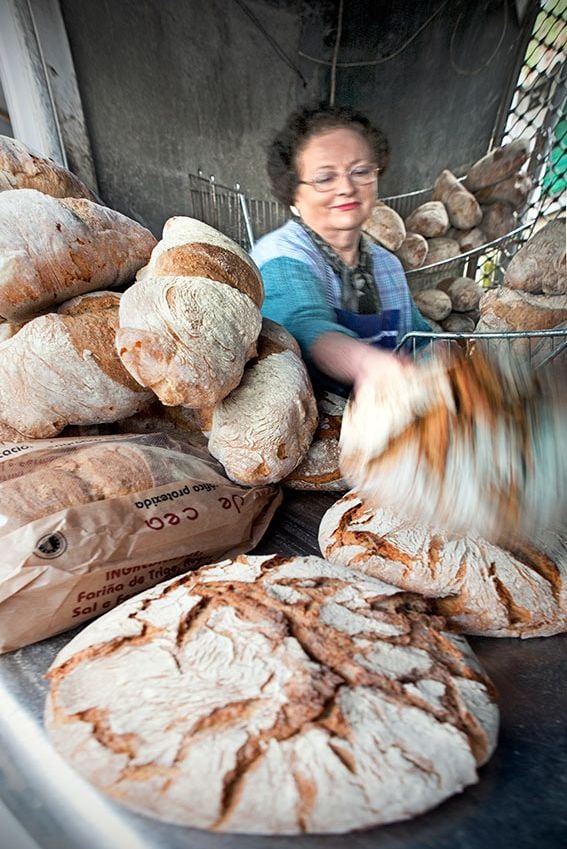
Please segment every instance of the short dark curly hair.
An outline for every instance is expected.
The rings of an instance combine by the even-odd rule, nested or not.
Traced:
[[[370,121],[364,114],[346,106],[330,106],[324,103],[302,106],[290,114],[283,128],[276,134],[268,148],[267,169],[273,193],[278,200],[288,206],[293,204],[299,180],[296,164],[298,154],[309,139],[321,132],[336,129],[348,128],[359,132],[368,144],[375,160],[382,173],[385,169],[389,158],[389,147],[386,137],[382,131],[372,125]]]

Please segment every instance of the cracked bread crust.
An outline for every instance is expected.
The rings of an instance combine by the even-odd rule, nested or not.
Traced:
[[[272,834],[339,833],[407,818],[425,811],[477,780],[477,766],[488,760],[495,746],[498,718],[493,689],[464,639],[443,631],[443,620],[427,614],[425,601],[364,575],[313,557],[273,557],[240,556],[162,584],[130,600],[86,628],[59,653],[48,674],[51,688],[46,707],[46,726],[56,748],[85,778],[129,807],[167,821],[218,831]]]
[[[211,455],[222,463],[229,478],[237,483],[248,486],[278,482],[295,468],[308,451],[318,420],[316,404],[307,370],[301,358],[288,349],[262,357],[247,366],[239,386],[213,409],[208,446]]]
[[[221,282],[246,294],[259,309],[262,305],[264,294],[263,282],[258,268],[252,259],[238,244],[215,228],[197,219],[183,216],[173,216],[166,221],[163,228],[162,237],[153,250],[148,264],[136,274],[138,280],[148,277],[178,276],[202,277]]]
[[[113,422],[135,414],[150,402],[152,395],[140,387],[123,366],[115,350],[115,335],[117,330],[120,295],[114,292],[98,291],[74,298],[61,305],[57,311],[30,320],[11,338],[0,344],[0,426],[13,429],[28,438],[47,438],[56,436],[68,425],[90,425]]]
[[[323,517],[319,531],[319,543],[323,556],[332,562],[386,581],[406,591],[419,593],[433,600],[433,610],[447,618],[449,626],[457,632],[497,637],[526,637],[548,636],[567,631],[567,552],[565,536],[548,534],[546,546],[536,548],[528,543],[510,550],[499,547],[480,537],[452,537],[442,530],[407,522],[386,508],[369,508],[356,492],[350,492],[334,504]]]

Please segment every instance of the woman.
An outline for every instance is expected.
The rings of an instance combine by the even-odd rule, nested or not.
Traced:
[[[251,254],[261,271],[266,292],[263,314],[283,325],[295,336],[316,379],[325,376],[322,382],[329,385],[329,379],[346,386],[357,385],[369,375],[393,378],[404,363],[391,352],[398,339],[411,330],[431,330],[412,301],[401,263],[394,255],[362,238],[361,228],[376,202],[378,173],[385,157],[384,136],[362,115],[347,107],[305,107],[292,114],[283,130],[273,140],[268,153],[268,171],[275,197],[292,208],[293,218],[282,227],[259,240]]]

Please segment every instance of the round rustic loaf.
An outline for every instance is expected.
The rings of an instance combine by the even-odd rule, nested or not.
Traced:
[[[486,238],[489,242],[500,238],[511,232],[517,225],[517,215],[511,206],[505,202],[498,201],[488,206],[483,206],[482,230]]]
[[[567,631],[567,538],[550,535],[544,546],[525,545],[515,551],[501,548],[482,538],[451,536],[441,529],[405,521],[387,508],[369,508],[356,492],[350,492],[333,504],[323,517],[319,531],[319,544],[324,557],[335,564],[347,566],[406,590],[434,599],[434,610],[447,618],[450,627],[463,633],[505,637],[526,637],[547,636]]]
[[[450,224],[447,210],[442,202],[434,200],[422,204],[410,213],[405,222],[406,230],[417,233],[427,238],[441,237],[448,231]]]
[[[504,286],[486,291],[482,296],[479,303],[480,315],[479,331],[523,331],[551,329],[567,322],[567,294],[535,294]]]
[[[344,492],[349,488],[341,475],[339,464],[339,439],[346,399],[331,392],[324,392],[317,400],[317,407],[319,415],[319,423],[315,431],[309,450],[301,462],[283,482],[286,487],[298,490],[311,490],[335,492]]]
[[[372,210],[370,217],[366,220],[362,226],[363,231],[374,241],[391,251],[395,251],[400,248],[406,236],[406,230],[404,222],[401,216],[394,210],[382,202],[378,201]]]
[[[396,252],[397,255],[405,269],[412,269],[417,268],[425,264],[429,248],[427,239],[417,233],[407,232],[406,236]]]
[[[461,250],[457,239],[442,237],[428,239],[428,251],[425,264],[426,269],[431,265],[451,259],[460,255]],[[431,271],[424,271],[424,273],[435,273],[436,269],[431,269]]]
[[[549,222],[532,236],[524,246],[514,255],[505,273],[505,286],[532,293],[545,293],[551,295],[567,295],[566,219],[565,218]]]
[[[475,250],[485,244],[488,240],[481,228],[476,227],[468,230],[459,230],[452,227],[447,234],[448,238],[456,241],[460,248],[461,252],[467,252]]]
[[[135,413],[148,404],[152,396],[137,384],[123,366],[115,350],[120,294],[111,292],[94,292],[80,296],[62,304],[56,313],[43,315],[29,321],[12,337],[0,344],[0,422],[20,432],[29,438],[42,438],[56,436],[69,424],[80,425],[117,421]]]
[[[478,347],[470,358],[453,355],[446,363],[434,358],[404,370],[393,385],[368,381],[360,386],[345,410],[341,435],[341,470],[349,483],[372,506],[385,506],[409,520],[446,529],[450,533],[487,537],[497,541],[518,535],[526,538],[538,529],[560,527],[565,518],[567,503],[567,410],[560,375],[545,370],[534,375],[523,361],[505,357],[488,359]]]
[[[48,674],[51,685],[46,707],[46,728],[56,748],[84,777],[125,805],[163,820],[216,831],[265,834],[340,833],[411,817],[426,810],[477,780],[477,767],[488,759],[495,746],[498,717],[492,687],[463,638],[443,631],[443,620],[424,614],[424,602],[369,577],[314,557],[242,556],[169,581],[130,600],[83,630],[58,654]]]

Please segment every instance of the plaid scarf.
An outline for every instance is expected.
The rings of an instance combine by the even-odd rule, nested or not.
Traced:
[[[349,267],[335,252],[329,244],[299,218],[295,218],[311,238],[321,254],[341,280],[342,284],[341,308],[357,314],[377,314],[381,312],[381,304],[373,273],[373,262],[371,253],[365,239],[361,236],[359,246],[359,261],[357,266],[353,268]]]

